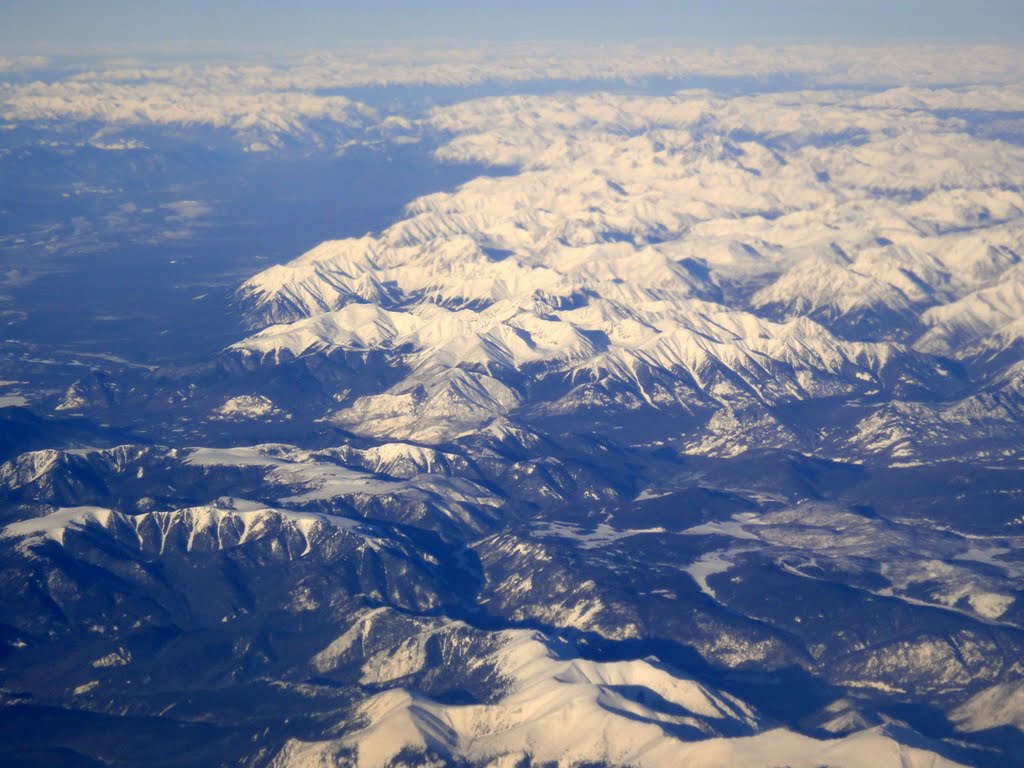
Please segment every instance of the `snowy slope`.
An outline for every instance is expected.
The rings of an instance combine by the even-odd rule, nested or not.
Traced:
[[[510,97],[466,102],[432,112],[430,122],[451,137],[439,153],[443,158],[519,167],[513,175],[479,178],[450,193],[428,195],[409,204],[405,217],[376,235],[324,243],[288,264],[273,267],[248,280],[240,291],[257,332],[229,350],[253,363],[276,365],[309,355],[371,356],[398,375],[379,389],[346,399],[322,416],[352,432],[381,439],[440,444],[488,428],[580,415],[659,411],[704,427],[688,450],[729,456],[754,445],[814,450],[822,438],[786,424],[773,409],[791,402],[896,398],[925,404],[962,397],[965,383],[948,357],[967,359],[1012,348],[1022,334],[1018,281],[1024,201],[1013,180],[1024,162],[1021,148],[968,135],[956,120],[835,91],[723,98],[704,92],[682,92],[667,98],[610,95]],[[760,407],[778,440],[754,439],[722,426],[729,414]]]
[[[223,150],[230,135],[267,171],[295,162],[330,176],[329,154],[358,150],[357,168],[421,160],[430,151],[472,182],[414,199],[384,229],[325,243],[248,279],[237,294],[249,331],[212,359],[152,368],[87,353],[9,354],[10,386],[48,365],[80,369],[31,400],[47,415],[7,408],[0,479],[0,705],[10,722],[0,762],[135,764],[158,750],[173,764],[297,767],[756,766],[939,768],[960,762],[1001,768],[1021,761],[1024,637],[1024,188],[1024,57],[1009,49],[785,47],[734,52],[519,47],[473,51],[353,52],[291,60],[287,65],[134,66],[80,73],[16,67],[0,87],[0,112],[15,148],[10,157],[157,159],[171,146]],[[168,202],[151,189],[168,222],[213,226],[216,200]],[[729,77],[720,90],[665,91],[696,76]],[[390,83],[443,86],[423,95],[350,88]],[[42,229],[11,247],[53,243]],[[68,204],[107,192],[82,186]]]
[[[44,516],[7,524],[0,533],[1,537],[21,539],[21,546],[30,548],[52,540],[63,545],[68,531],[86,531],[92,527],[104,529],[123,541],[125,535],[136,540],[140,550],[162,554],[170,546],[180,545],[183,552],[219,550],[243,545],[247,542],[270,536],[284,536],[289,543],[289,556],[302,557],[312,553],[315,542],[336,531],[365,538],[372,547],[374,538],[370,529],[351,519],[332,515],[305,513],[267,508],[253,502],[232,499],[229,507],[215,505],[148,513],[130,516],[100,507],[63,508]]]
[[[5,495],[29,498],[58,507],[82,498],[121,503],[140,512],[154,511],[154,499],[124,499],[121,493],[135,494],[152,477],[154,483],[168,482],[197,488],[202,499],[221,495],[264,499],[272,509],[314,514],[339,512],[418,525],[450,533],[455,531],[481,532],[498,521],[505,502],[475,480],[459,476],[451,468],[467,466],[463,458],[441,455],[415,445],[386,444],[363,450],[345,448],[315,452],[277,443],[257,446],[175,449],[129,446],[112,449],[30,452],[0,466],[0,489]],[[442,471],[420,471],[433,467]]]
[[[616,662],[597,662],[562,656],[552,650],[541,635],[525,631],[505,631],[496,638],[497,648],[473,663],[493,668],[505,685],[489,703],[450,706],[402,688],[391,688],[371,697],[359,707],[358,717],[366,725],[334,742],[290,742],[274,760],[276,768],[298,768],[332,763],[341,754],[360,768],[384,767],[408,750],[440,761],[461,759],[488,766],[512,766],[524,760],[568,766],[588,762],[625,766],[730,765],[759,766],[785,765],[888,766],[952,766],[956,764],[924,750],[901,745],[881,731],[865,731],[843,739],[822,742],[781,729],[769,730],[750,707],[732,696],[679,676],[653,659]],[[450,626],[434,626],[387,658],[387,679],[400,680],[425,662],[425,655],[410,651],[430,638],[461,631]],[[373,612],[336,644],[335,653],[344,653],[358,637],[370,635],[381,614]],[[364,680],[380,680],[380,656],[371,657],[364,667]]]

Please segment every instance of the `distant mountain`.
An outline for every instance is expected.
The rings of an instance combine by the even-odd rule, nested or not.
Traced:
[[[573,418],[668,426],[640,431],[646,439],[671,439],[681,430],[702,435],[686,441],[687,450],[727,455],[749,448],[793,448],[856,461],[885,459],[899,429],[930,435],[926,443],[903,441],[898,455],[907,461],[953,454],[964,440],[985,442],[1002,413],[983,413],[972,389],[1014,362],[1014,277],[1019,268],[1024,197],[1001,186],[1010,149],[965,137],[969,151],[950,144],[944,125],[882,112],[908,139],[947,159],[946,175],[914,165],[897,173],[880,160],[901,150],[884,132],[824,145],[800,134],[737,140],[737,126],[757,121],[757,106],[785,116],[793,107],[759,101],[721,103],[727,115],[701,120],[688,97],[648,100],[607,96],[592,98],[503,99],[458,105],[433,117],[457,134],[444,153],[508,163],[507,152],[528,167],[522,174],[473,181],[453,193],[434,195],[411,204],[407,217],[376,236],[324,243],[287,265],[273,267],[246,282],[239,293],[258,332],[231,350],[266,365],[318,354],[372,359],[392,372],[368,391],[354,392],[321,416],[348,430],[371,437],[440,444],[492,424],[544,430],[570,428]],[[923,419],[874,436],[894,400]],[[814,412],[856,405],[842,422],[811,428]],[[925,413],[959,412],[956,431],[931,430]],[[556,136],[563,142],[528,160],[515,152]],[[963,204],[947,209],[949,183],[963,185]],[[529,105],[535,112],[531,121],[508,121]],[[984,212],[977,201],[979,188],[992,191]],[[761,414],[727,427],[734,413]],[[485,107],[496,117],[479,123]]]
[[[223,349],[185,364],[76,364],[30,396],[27,381],[5,381],[32,409],[4,409],[0,461],[0,760],[5,764],[310,766],[526,768],[530,766],[1001,766],[1021,764],[1024,636],[1024,281],[1024,144],[993,136],[994,120],[1020,120],[1024,99],[1019,88],[834,89],[771,90],[785,83],[652,95],[663,83],[470,99],[468,93],[399,108],[379,115],[321,82],[315,61],[289,73],[214,68],[131,113],[145,86],[127,86],[117,125],[186,125],[191,111],[249,143],[351,136],[387,163],[399,143],[428,142],[439,160],[494,170],[456,188],[416,198],[384,230],[324,243],[244,280],[226,311],[249,324]],[[4,91],[30,114],[56,120],[38,99],[85,88],[41,85]],[[430,74],[462,84],[480,76],[448,62]],[[101,88],[73,109],[92,117],[110,96]],[[228,103],[209,97],[226,77],[245,93]],[[200,99],[176,109],[180,92]]]

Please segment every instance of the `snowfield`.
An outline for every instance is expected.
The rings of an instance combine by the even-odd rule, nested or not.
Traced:
[[[958,764],[925,751],[901,745],[879,728],[842,739],[821,742],[782,729],[764,730],[756,714],[742,701],[673,675],[654,661],[600,663],[576,659],[559,659],[537,634],[507,631],[500,636],[498,650],[476,663],[494,667],[507,688],[505,694],[489,705],[448,706],[400,688],[377,694],[360,706],[359,716],[370,724],[339,741],[289,743],[274,761],[276,768],[296,768],[331,764],[346,753],[358,768],[385,768],[407,749],[440,760],[461,759],[488,766],[515,766],[525,759],[565,766],[591,762],[658,768],[681,765],[804,766],[811,768],[824,764],[850,767],[939,768]],[[388,678],[401,679],[411,670],[390,669]],[[363,619],[372,623],[380,614],[370,614]],[[335,654],[346,649],[344,645],[330,649]],[[415,664],[426,663],[421,652]],[[370,630],[358,625],[360,634]],[[444,627],[427,633],[446,632]]]
[[[972,397],[958,363],[982,366],[993,388],[1017,387],[998,360],[1014,361],[1024,297],[1018,287],[1024,238],[1024,200],[1016,181],[1024,164],[1024,148],[969,133],[962,120],[925,109],[926,91],[876,94],[822,90],[725,98],[696,90],[660,97],[611,95],[505,97],[465,102],[431,112],[430,124],[451,137],[437,152],[443,159],[516,168],[516,173],[480,179],[410,203],[405,217],[377,235],[323,243],[288,264],[270,267],[240,289],[257,333],[230,350],[248,359],[280,364],[309,355],[369,356],[405,373],[396,384],[351,400],[323,417],[364,436],[437,445],[492,424],[616,409],[685,414],[702,427],[684,443],[689,452],[727,456],[758,447],[789,447],[844,458],[910,461],[925,449],[953,455],[960,444],[1012,435],[999,423],[1008,404],[1020,409],[1017,393],[999,394],[1000,412]],[[772,407],[837,399],[848,402],[851,418],[813,435],[796,433]],[[899,401],[912,422],[904,428],[885,415],[885,401]],[[954,412],[961,425],[942,430]]]
[[[0,361],[0,628],[0,764],[237,765],[243,768],[582,768],[822,768],[1006,768],[1024,760],[1024,54],[1003,46],[786,46],[716,50],[530,44],[470,50],[347,48],[281,62],[144,65],[128,58],[86,69],[68,58],[0,58],[0,167],[12,181],[11,204],[0,211],[6,349]],[[164,293],[100,293],[70,307],[44,289],[95,289],[128,254],[152,260]],[[45,323],[90,312],[110,300],[79,328]],[[101,339],[137,352],[135,360],[99,349]],[[74,281],[59,271],[85,254]],[[38,322],[34,342],[16,334]]]

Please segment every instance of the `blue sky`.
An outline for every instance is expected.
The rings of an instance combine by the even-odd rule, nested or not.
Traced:
[[[575,40],[621,42],[652,38],[719,45],[765,41],[808,42],[831,40],[872,43],[912,40],[1024,43],[1024,0],[718,0],[545,0],[365,0],[361,2],[317,0],[276,1],[262,0],[166,0],[162,2],[115,0],[0,0],[0,55],[63,52],[174,49],[298,51],[330,48],[347,41],[433,41],[447,39],[465,42],[528,40]]]

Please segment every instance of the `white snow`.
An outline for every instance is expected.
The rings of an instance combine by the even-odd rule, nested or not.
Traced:
[[[45,516],[27,519],[6,525],[0,533],[3,538],[40,538],[51,539],[62,543],[65,530],[71,527],[82,527],[92,522],[105,527],[114,513],[108,509],[92,506],[62,508]]]
[[[642,529],[617,529],[606,523],[599,523],[592,532],[584,533],[577,527],[573,525],[554,521],[548,521],[535,527],[532,532],[534,536],[541,537],[552,536],[577,540],[581,549],[593,549],[608,545],[622,539],[644,534],[666,534],[666,529],[662,527],[657,527]]]
[[[1024,682],[1018,679],[997,684],[980,692],[950,714],[950,720],[956,724],[958,730],[966,732],[976,732],[1004,726],[1012,726],[1024,732]]]
[[[746,550],[739,549],[728,551],[721,550],[709,552],[701,556],[698,560],[683,569],[697,582],[701,591],[718,601],[717,595],[708,583],[708,578],[713,575],[726,572],[734,566],[731,557],[741,553]]]
[[[787,766],[813,768],[824,764],[854,768],[945,768],[956,765],[934,754],[899,744],[879,730],[862,731],[844,739],[820,741],[779,729],[764,732],[756,713],[738,699],[672,673],[652,659],[603,663],[555,656],[539,635],[525,631],[505,631],[499,649],[487,659],[507,682],[507,689],[494,703],[456,706],[442,704],[398,687],[373,695],[358,709],[367,725],[335,741],[315,742],[290,741],[272,762],[276,768],[299,768],[328,764],[340,748],[353,748],[358,768],[385,767],[402,749],[431,750],[441,758],[456,757],[489,766],[514,765],[527,756],[535,762],[552,762],[563,768],[586,761],[651,768],[674,768],[679,765]],[[691,729],[691,740],[672,735],[671,728]],[[736,734],[731,738],[722,737],[722,732]]]
[[[1017,599],[1014,593],[1024,587],[1024,567],[1012,560],[999,558],[1020,544],[1018,538],[981,538],[964,536],[951,531],[936,532],[856,515],[836,505],[808,502],[790,508],[758,514],[744,513],[725,521],[704,523],[679,532],[685,535],[714,535],[727,537],[734,542],[729,548],[710,551],[686,568],[704,592],[717,599],[707,582],[708,576],[730,570],[734,556],[755,550],[791,574],[813,579],[801,566],[829,565],[854,580],[862,571],[886,578],[890,586],[870,593],[901,600],[913,605],[936,607],[997,624]],[[1003,572],[999,578],[990,574],[993,567]],[[919,588],[927,585],[927,591],[923,597]],[[758,542],[761,547],[751,547],[751,542]]]
[[[1024,196],[1016,189],[1024,148],[967,134],[961,124],[905,105],[906,92],[875,100],[849,92],[823,91],[724,97],[691,90],[664,97],[599,94],[501,97],[468,101],[433,110],[428,122],[452,136],[439,154],[446,159],[518,166],[518,174],[477,178],[454,191],[423,196],[408,206],[405,217],[378,234],[323,243],[288,264],[273,267],[248,280],[241,293],[262,330],[232,347],[239,354],[272,361],[329,351],[378,356],[409,373],[387,389],[366,394],[327,416],[346,429],[381,439],[437,444],[504,423],[524,405],[523,377],[563,382],[566,390],[539,409],[552,415],[603,407],[714,410],[705,427],[688,438],[683,451],[729,457],[753,447],[800,449],[801,439],[767,410],[776,404],[813,398],[873,396],[886,381],[926,388],[951,375],[946,365],[925,356],[968,329],[978,337],[971,348],[1002,348],[1024,336],[1016,278],[1024,237]],[[885,425],[868,423],[841,445],[912,461],[917,445],[885,436]],[[847,341],[806,316],[825,320],[877,318],[877,340]],[[886,335],[893,313],[933,325],[914,347]],[[750,308],[718,304],[714,298],[723,283],[754,289]],[[858,140],[817,141],[843,131],[857,133]]]
[[[372,534],[361,521],[333,515],[300,512],[264,507],[256,503],[239,502],[230,507],[208,506],[177,509],[169,511],[127,515],[99,507],[83,507],[61,508],[48,515],[8,524],[0,532],[0,537],[23,539],[19,546],[23,552],[29,552],[33,546],[51,540],[63,544],[68,530],[81,530],[93,525],[109,529],[119,528],[131,532],[137,537],[140,549],[155,536],[159,540],[150,542],[163,555],[168,538],[177,530],[186,533],[186,551],[191,551],[198,535],[218,549],[236,546],[274,533],[278,524],[290,527],[301,535],[305,548],[289,553],[295,557],[304,557],[310,553],[319,527],[341,530],[361,537],[372,547],[376,545]]]
[[[220,406],[213,411],[212,417],[216,419],[232,420],[251,419],[263,419],[276,417],[283,418],[290,418],[290,415],[278,407],[267,396],[257,395],[239,395],[228,399]]]

